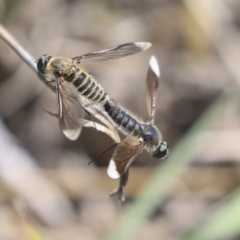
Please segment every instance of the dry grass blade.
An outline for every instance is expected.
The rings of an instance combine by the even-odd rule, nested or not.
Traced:
[[[1,38],[5,41],[7,45],[9,45],[18,56],[34,71],[45,84],[46,82],[46,81],[43,75],[39,74],[39,73],[36,66],[34,58],[29,54],[29,52],[24,49],[10,33],[0,24],[0,38]],[[49,86],[51,90],[55,90],[54,89]]]
[[[31,69],[37,73],[38,73],[36,66],[34,62],[34,58],[23,48],[9,32],[0,24],[0,38],[1,38],[16,52],[19,56]]]

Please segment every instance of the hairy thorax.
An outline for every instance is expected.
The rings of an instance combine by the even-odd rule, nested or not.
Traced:
[[[63,57],[59,56],[61,57],[52,57],[48,63],[45,70],[46,74],[52,77],[53,78],[57,76],[62,77],[66,77],[74,73],[77,69],[75,65],[73,60],[71,58]]]

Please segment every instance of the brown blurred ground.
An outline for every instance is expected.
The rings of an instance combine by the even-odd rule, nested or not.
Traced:
[[[159,61],[161,68],[161,81],[158,92],[156,124],[162,132],[165,139],[172,149],[210,104],[227,89],[240,81],[240,77],[234,70],[234,64],[239,64],[240,54],[235,43],[239,40],[240,2],[228,1],[215,1],[216,6],[212,6],[214,1],[193,1],[190,6],[187,1],[145,0],[117,1],[48,1],[22,1],[0,0],[0,21],[36,59],[46,53],[71,57],[95,50],[131,41],[149,41],[154,45],[150,50],[130,57],[96,65],[85,66],[116,101],[143,118],[147,116],[145,104],[145,77],[150,56],[154,54]],[[29,153],[42,177],[51,183],[68,203],[64,205],[69,215],[59,226],[53,218],[46,224],[47,214],[42,208],[45,218],[26,207],[21,194],[3,177],[0,189],[0,225],[5,226],[4,230],[0,228],[0,239],[26,239],[18,219],[28,219],[41,229],[44,239],[103,239],[116,223],[121,211],[116,204],[105,197],[118,184],[106,176],[105,169],[112,154],[111,151],[97,160],[96,164],[86,164],[112,145],[111,139],[93,129],[84,129],[79,140],[72,142],[66,140],[60,131],[57,120],[45,113],[43,109],[56,110],[56,97],[18,57],[4,42],[0,41],[0,114],[6,126],[22,148]],[[192,166],[183,174],[165,202],[136,234],[135,239],[165,240],[172,234],[190,227],[203,213],[208,206],[234,189],[239,185],[239,172],[237,167],[240,157],[238,143],[240,139],[239,130],[239,112],[229,110],[220,129],[210,129],[206,134],[216,132],[211,142],[203,143],[206,147],[193,162]],[[160,163],[145,153],[138,157],[132,168],[126,192],[126,197],[133,198],[153,171],[152,167]],[[32,216],[22,217],[22,212]],[[39,186],[35,186],[37,190],[41,191]]]

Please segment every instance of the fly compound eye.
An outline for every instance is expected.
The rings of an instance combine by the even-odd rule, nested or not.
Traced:
[[[164,159],[168,157],[169,155],[169,150],[167,144],[167,142],[163,141],[159,144],[159,145],[155,152],[153,152],[152,156],[156,158]]]
[[[48,62],[51,58],[51,56],[47,54],[44,55],[40,58],[37,60],[37,69],[41,74],[45,74],[45,72],[46,66]]]

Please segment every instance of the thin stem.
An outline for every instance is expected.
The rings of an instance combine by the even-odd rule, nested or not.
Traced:
[[[48,82],[43,75],[38,72],[37,67],[35,63],[35,59],[31,56],[29,52],[24,49],[17,41],[7,30],[5,27],[0,24],[0,38],[2,38],[4,40],[6,44],[10,46],[17,55],[38,75],[42,82],[46,84]],[[54,92],[55,92],[55,88],[51,86],[53,85],[47,84],[48,87]]]
[[[9,32],[0,24],[0,38],[1,38],[13,49],[26,64],[36,73],[38,73],[36,66],[36,65],[34,62],[34,58],[23,48]]]

